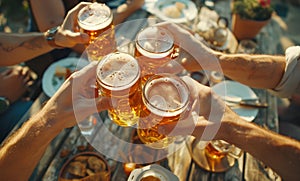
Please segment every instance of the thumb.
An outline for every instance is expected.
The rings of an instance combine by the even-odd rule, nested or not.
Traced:
[[[87,44],[89,41],[89,36],[87,34],[78,32],[73,32],[68,30],[64,30],[64,31],[57,35],[59,35],[55,40],[57,45],[64,47],[72,47],[77,44]]]
[[[68,35],[72,40],[74,42],[78,44],[87,44],[89,42],[89,38],[88,34],[84,33],[77,32],[73,32],[69,31],[68,34]]]

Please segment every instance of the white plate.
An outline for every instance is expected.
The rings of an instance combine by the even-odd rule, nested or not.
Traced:
[[[220,96],[222,97],[226,96],[233,97],[239,97],[243,99],[258,99],[257,95],[254,92],[251,88],[247,86],[234,81],[233,81],[225,80],[227,81],[223,81],[217,84],[212,87],[212,90]],[[258,109],[256,108],[250,108],[238,107],[238,106],[231,109],[234,111],[244,119],[250,122],[254,120],[258,113]]]
[[[50,97],[52,97],[54,94],[59,88],[65,80],[62,77],[60,78],[56,76],[55,75],[55,71],[57,66],[69,68],[72,72],[79,69],[83,68],[84,66],[88,64],[88,62],[82,59],[81,59],[74,57],[68,57],[63,59],[62,59],[50,65],[46,70],[43,75],[42,82],[42,88],[46,95]]]
[[[154,2],[153,0],[146,0],[145,2],[144,9],[145,9],[149,12],[155,15],[161,19],[165,21],[168,21],[176,23],[184,23],[188,21],[192,20],[197,16],[198,12],[198,10],[196,6],[193,1],[187,0],[158,0]],[[180,2],[184,4],[185,4],[186,7],[182,10],[181,16],[178,18],[172,18],[168,16],[163,12],[164,10],[164,8],[166,8],[169,6],[173,6],[176,2]]]

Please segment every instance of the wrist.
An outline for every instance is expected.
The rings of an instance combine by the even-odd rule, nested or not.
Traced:
[[[235,136],[240,134],[239,132],[241,131],[239,122],[245,120],[241,120],[241,119],[238,115],[228,108],[226,108],[226,110],[222,119],[222,123],[217,136],[218,136],[218,139],[221,139],[226,141],[230,143],[232,143],[233,140],[232,140]]]
[[[60,28],[60,26],[56,26],[56,27],[51,28],[44,33],[44,37],[49,46],[56,49],[60,49],[64,48],[64,47],[57,45],[55,41],[55,36],[59,30]]]

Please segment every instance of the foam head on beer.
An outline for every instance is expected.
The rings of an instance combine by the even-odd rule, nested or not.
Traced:
[[[162,58],[166,56],[172,52],[174,44],[174,40],[172,34],[167,30],[161,27],[150,26],[152,27],[148,27],[143,30],[138,34],[136,39],[137,49],[142,55],[153,58]]]
[[[113,53],[108,55],[103,59],[105,60],[100,61],[98,66],[97,73],[98,78],[100,81],[100,85],[108,89],[115,90],[115,91],[122,90],[128,88],[130,88],[136,82],[139,77],[139,66],[137,62],[131,55],[124,53]]]
[[[175,116],[181,113],[184,109],[181,109],[187,104],[188,100],[188,93],[186,87],[182,86],[182,83],[178,82],[178,80],[172,78],[166,77],[162,77],[157,79],[153,79],[148,86],[145,86],[144,95],[146,101],[150,104],[146,104],[146,105],[151,112],[157,115],[163,116],[164,117],[168,117]]]
[[[79,14],[78,15],[78,22],[79,26],[85,30],[94,31],[102,29],[106,27],[112,23],[113,17],[110,8],[104,4],[98,3],[91,3],[93,4],[87,6],[80,10]]]

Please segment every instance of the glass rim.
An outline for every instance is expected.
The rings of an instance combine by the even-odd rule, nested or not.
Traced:
[[[187,84],[179,77],[175,75],[167,73],[160,73],[162,74],[157,74],[150,77],[145,83],[142,89],[142,100],[145,105],[147,108],[148,110],[148,105],[150,105],[153,109],[167,113],[171,112],[175,112],[180,110],[183,109],[182,111],[175,115],[175,116],[182,113],[188,105],[189,104],[190,94]],[[181,84],[181,88],[183,86],[186,91],[185,92],[187,93],[187,97],[185,101],[186,102],[180,102],[183,103],[180,107],[173,109],[169,109],[169,110],[158,108],[150,102],[147,98],[149,96],[146,96],[145,87],[150,84],[151,81],[158,78],[167,78],[174,79]],[[182,97],[184,96],[180,96],[181,100],[183,100]],[[168,116],[167,116],[165,117],[170,117]],[[144,102],[145,101],[147,102]]]
[[[102,58],[98,63],[96,71],[96,80],[100,86],[102,86],[105,88],[110,90],[111,91],[120,91],[124,90],[128,88],[131,88],[139,79],[141,75],[141,71],[137,60],[131,55],[127,53],[121,52],[115,52],[111,53]],[[119,86],[116,86],[112,84],[108,84],[103,82],[99,76],[98,77],[100,67],[98,67],[102,64],[103,65],[106,61],[110,59],[111,56],[114,56],[119,54],[123,54],[129,57],[130,57],[130,61],[134,61],[134,62],[137,66],[137,72],[130,82],[127,83],[129,84],[123,84]]]
[[[136,37],[135,42],[136,46],[143,50],[144,51],[145,51],[152,54],[158,54],[171,53],[173,51],[174,47],[174,37],[170,31],[165,28],[156,26],[147,26],[149,27],[144,28],[140,31],[138,33]],[[168,43],[172,44],[167,50],[156,52],[151,52],[143,47],[140,43],[141,40],[138,40],[140,34],[144,32],[145,30],[150,28],[154,28],[155,27],[161,29],[162,29],[167,32],[170,37],[172,38],[172,42],[170,42]],[[164,41],[167,42],[169,41]],[[148,39],[150,39],[149,37]]]
[[[109,20],[109,23],[103,28],[106,28],[113,20],[112,15],[113,17],[113,13],[109,6],[108,6],[104,3],[99,3],[95,2],[93,3],[97,3],[97,4],[102,6],[105,7],[106,10],[108,10],[107,13],[108,11],[109,15],[105,20],[106,21],[99,22],[101,23],[93,24],[93,26],[95,26],[100,25],[104,23],[107,23]],[[84,10],[90,6],[91,5],[88,5],[86,6],[79,10],[81,11],[78,12],[77,19],[78,24],[80,27],[80,24],[85,25],[92,25],[89,23],[85,23],[85,22],[80,20],[80,15],[82,15]],[[88,29],[90,30],[88,31],[93,31],[93,28],[92,30]]]

